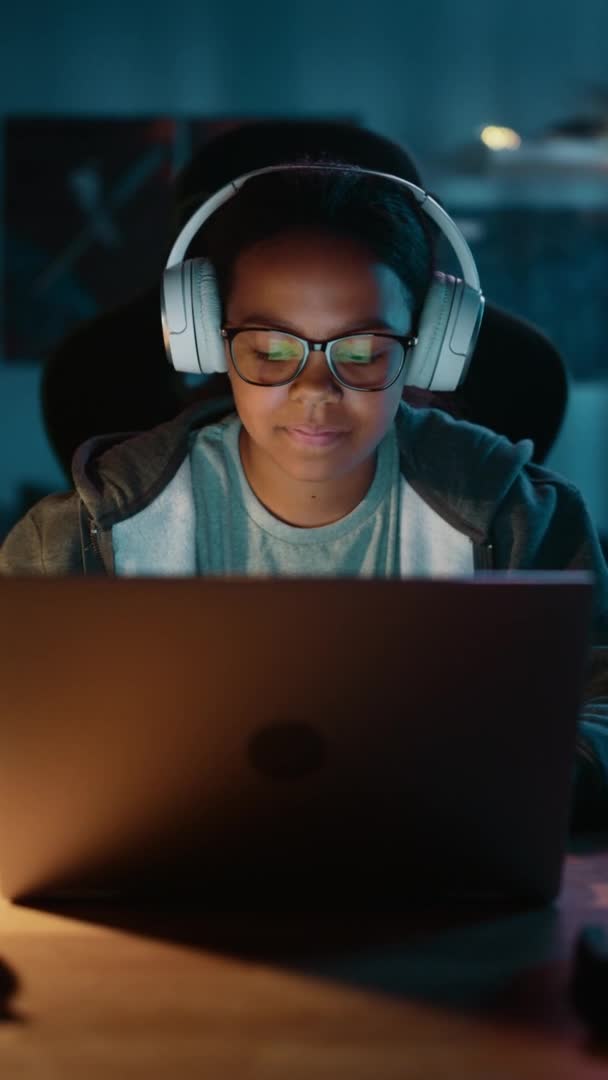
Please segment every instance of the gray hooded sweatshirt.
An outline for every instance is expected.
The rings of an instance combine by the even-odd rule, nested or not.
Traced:
[[[583,827],[608,827],[608,569],[582,496],[573,485],[531,461],[533,447],[529,439],[513,444],[502,436],[434,409],[416,409],[402,403],[395,420],[401,473],[409,488],[441,519],[471,541],[474,570],[588,570],[595,578],[592,638],[588,675],[579,727],[574,798],[574,824]],[[124,433],[89,440],[78,449],[73,460],[74,491],[42,498],[10,532],[0,550],[0,575],[71,575],[116,573],[113,531],[161,500],[187,461],[192,433],[234,411],[232,398],[219,401],[195,404],[170,421],[146,433]],[[158,529],[158,514],[150,514],[151,528]]]

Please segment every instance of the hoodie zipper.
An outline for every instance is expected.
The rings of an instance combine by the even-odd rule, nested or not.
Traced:
[[[81,526],[81,553],[83,574],[98,572],[105,572],[105,567],[100,548],[98,536],[99,530],[97,523],[88,513],[82,502],[80,506]]]
[[[98,525],[92,520],[91,520],[89,532],[91,542],[91,546],[96,557],[101,562],[101,556],[98,538]]]

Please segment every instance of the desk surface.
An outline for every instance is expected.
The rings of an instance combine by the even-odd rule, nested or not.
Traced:
[[[8,1080],[156,1080],[160,1077],[183,1080],[316,1080],[444,1077],[455,1080],[527,1080],[607,1077],[608,1058],[594,1048],[569,1005],[567,993],[572,943],[582,923],[608,924],[608,849],[568,856],[562,893],[554,907],[529,912],[404,915],[280,916],[200,914],[193,911],[74,906],[51,912],[0,904],[0,955],[16,973],[20,984],[0,1029],[0,1074]]]

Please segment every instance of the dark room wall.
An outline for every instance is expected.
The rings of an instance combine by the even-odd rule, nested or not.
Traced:
[[[279,2],[141,4],[135,3],[76,4],[64,0],[45,3],[12,4],[0,23],[0,118],[16,114],[143,116],[147,115],[234,116],[271,114],[355,115],[364,123],[409,145],[423,167],[433,169],[436,156],[464,145],[486,123],[507,124],[526,136],[588,106],[593,85],[607,79],[608,3],[604,0],[485,0],[436,0],[429,4],[379,0],[374,3]],[[22,364],[0,364],[0,505],[7,514],[21,485],[55,489],[62,481],[40,428],[35,357]],[[596,515],[608,517],[603,478],[578,456],[576,430],[570,427],[556,460],[580,485],[582,478]],[[608,416],[595,396],[590,407],[599,425],[608,429]]]

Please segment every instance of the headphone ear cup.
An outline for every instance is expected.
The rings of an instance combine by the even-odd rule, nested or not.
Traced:
[[[224,342],[220,332],[222,319],[222,308],[215,271],[210,261],[202,258],[187,261],[191,268],[191,288],[193,323],[200,369],[204,373],[224,373],[228,371]]]
[[[180,263],[164,270],[161,283],[161,319],[164,344],[168,361],[177,371],[200,374],[196,345],[192,323],[190,298],[189,275],[185,273],[184,263]]]
[[[161,289],[161,313],[164,341],[168,360],[176,370],[184,373],[209,374],[228,371],[223,340],[220,333],[221,323],[221,306],[214,269],[207,259],[187,260],[167,269],[163,273]]]
[[[433,384],[439,356],[444,342],[453,303],[455,278],[436,271],[421,313],[418,330],[418,342],[411,350],[408,363],[408,372],[405,384],[422,389],[438,389]]]
[[[440,272],[436,272],[421,314],[418,333],[418,342],[412,350],[405,384],[433,391],[453,391],[464,381],[477,340],[485,303],[483,295],[460,279]]]

